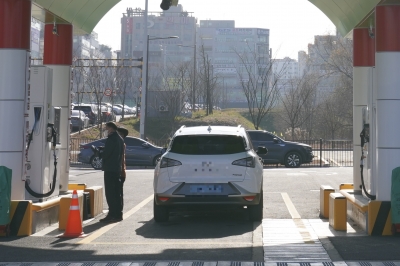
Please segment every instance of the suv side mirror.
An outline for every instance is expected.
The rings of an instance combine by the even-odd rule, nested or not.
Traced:
[[[268,153],[268,149],[263,146],[259,146],[257,149],[256,153],[259,155],[266,155]]]
[[[279,142],[279,140],[277,138],[273,138],[273,140],[274,144],[280,143]]]

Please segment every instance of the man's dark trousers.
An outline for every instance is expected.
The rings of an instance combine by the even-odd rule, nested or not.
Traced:
[[[122,182],[120,178],[120,172],[104,171],[105,196],[106,196],[107,203],[109,207],[109,211],[108,216],[119,219],[120,218],[122,218],[122,209],[121,192]]]

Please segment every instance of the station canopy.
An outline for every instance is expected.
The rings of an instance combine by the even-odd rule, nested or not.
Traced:
[[[105,14],[121,0],[32,0],[32,16],[37,19],[46,23],[68,23],[74,25],[74,34],[85,34],[90,33]],[[374,7],[381,2],[389,2],[394,0],[308,0],[323,12],[334,24],[342,36],[346,36],[354,28],[358,26],[367,26],[372,23]],[[161,1],[159,0],[151,0],[154,1]],[[183,3],[185,0],[181,0]]]

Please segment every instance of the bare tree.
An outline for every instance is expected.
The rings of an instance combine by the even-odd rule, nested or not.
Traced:
[[[216,98],[218,80],[218,76],[214,74],[213,67],[210,59],[208,54],[205,50],[202,44],[200,54],[201,58],[200,59],[200,68],[199,74],[200,86],[203,97],[203,102],[205,103],[206,113],[208,115],[213,113],[214,102]]]
[[[293,141],[295,136],[295,128],[303,128],[305,124],[311,117],[315,110],[316,90],[318,82],[318,78],[310,74],[306,74],[300,78],[296,78],[289,80],[287,86],[286,84],[285,89],[282,93],[282,110],[280,113],[279,117],[290,130],[290,135]]]
[[[178,65],[171,64],[168,68],[168,72],[162,71],[160,75],[163,81],[161,88],[149,91],[149,97],[148,106],[152,112],[152,114],[158,118],[162,118],[170,128],[171,131],[175,129],[177,120],[187,109],[186,104],[192,89],[192,82],[190,78],[190,62],[185,62]]]
[[[310,63],[319,65],[319,69],[324,69],[324,76],[330,76],[334,75],[338,76],[343,75],[348,78],[352,80],[353,78],[353,45],[352,40],[338,36],[334,35],[326,35],[322,36],[318,36],[316,43],[312,47],[310,52],[318,54],[315,61]]]
[[[256,129],[258,129],[261,122],[267,114],[269,114],[276,105],[279,97],[279,92],[277,84],[279,80],[279,77],[273,77],[272,72],[272,66],[273,62],[263,62],[258,59],[257,51],[253,50],[248,47],[248,51],[235,51],[239,59],[239,63],[236,67],[242,89],[247,101],[249,113],[253,124]]]

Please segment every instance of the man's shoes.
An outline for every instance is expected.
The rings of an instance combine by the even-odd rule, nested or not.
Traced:
[[[106,223],[115,223],[119,222],[123,220],[123,218],[118,218],[112,217],[112,218],[106,221]]]
[[[112,219],[114,219],[110,216],[106,216],[106,217],[99,220],[99,221],[103,223],[107,223]]]

